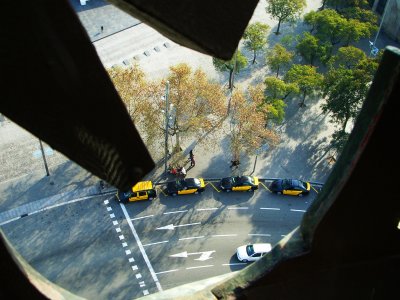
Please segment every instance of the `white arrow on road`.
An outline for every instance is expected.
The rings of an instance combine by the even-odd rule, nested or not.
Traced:
[[[207,251],[201,252],[189,253],[186,251],[179,253],[171,255],[169,256],[172,257],[181,257],[186,258],[190,255],[199,255],[200,253],[200,257],[194,260],[203,261],[205,261],[212,258],[211,255],[211,254],[215,252],[215,250],[211,251]]]
[[[172,230],[177,227],[181,227],[197,225],[201,224],[200,221],[199,223],[195,223],[187,224],[175,225],[171,224],[161,227],[155,229],[157,230]]]

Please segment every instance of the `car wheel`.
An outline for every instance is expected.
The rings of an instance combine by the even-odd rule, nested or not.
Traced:
[[[276,194],[281,195],[283,193],[281,192],[276,192]]]
[[[176,193],[172,193],[173,198],[174,197],[178,195]]]
[[[230,192],[231,190],[230,189],[226,189],[226,192]]]
[[[303,193],[301,193],[297,196],[302,197],[303,197]]]
[[[249,260],[243,259],[242,262],[247,263],[248,261]]]
[[[199,194],[199,192],[197,191],[195,191],[194,194]]]
[[[155,198],[152,197],[147,198],[151,201]]]

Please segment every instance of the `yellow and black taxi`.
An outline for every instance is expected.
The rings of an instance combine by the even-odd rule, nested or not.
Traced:
[[[203,179],[201,178],[187,178],[185,179],[179,179],[175,181],[169,182],[167,184],[167,191],[168,195],[172,196],[188,194],[197,194],[203,192],[205,188],[205,184]]]
[[[237,176],[233,177],[234,176],[230,177],[222,178],[220,182],[219,187],[223,190],[227,192],[234,191],[252,191],[257,190],[259,186],[259,182],[258,177],[250,176]]]
[[[310,183],[308,182],[303,181],[294,179],[275,179],[277,180],[273,180],[269,187],[270,190],[275,193],[280,194],[292,195],[297,196],[301,196],[309,194],[310,190]]]
[[[117,192],[117,198],[119,202],[132,202],[144,200],[152,200],[157,197],[157,193],[152,182],[153,181],[143,181],[135,184],[130,191],[124,192]]]

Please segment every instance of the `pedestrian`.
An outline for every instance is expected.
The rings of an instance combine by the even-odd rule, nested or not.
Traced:
[[[194,155],[191,159],[191,167],[194,167],[195,166],[195,162]]]
[[[231,163],[230,168],[234,167],[238,167],[240,163],[240,161],[238,160],[231,160]]]
[[[103,33],[103,29],[104,29],[102,25],[101,27],[101,33]]]

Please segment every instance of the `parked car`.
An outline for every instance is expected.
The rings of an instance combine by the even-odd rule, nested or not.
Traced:
[[[248,176],[239,176],[233,177],[234,176],[230,177],[222,178],[220,182],[219,187],[223,190],[227,192],[234,191],[250,191],[258,189],[259,185],[259,182],[258,177]]]
[[[272,248],[270,243],[257,243],[255,244],[251,244],[245,245],[238,247],[236,252],[238,260],[242,262],[255,261],[259,259],[267,253],[271,251]]]
[[[141,181],[143,182],[139,182],[133,186],[131,190],[126,192],[122,192],[118,191],[116,196],[119,202],[132,202],[144,200],[152,200],[157,197],[157,193],[152,182],[150,181]]]
[[[276,179],[270,184],[269,189],[273,192],[279,194],[285,194],[290,195],[301,196],[309,194],[310,190],[310,183],[299,180],[293,179]]]
[[[174,196],[178,195],[187,194],[197,194],[204,191],[205,187],[204,179],[200,178],[185,178],[187,179],[182,179],[170,182],[167,183],[167,191],[168,195]]]

